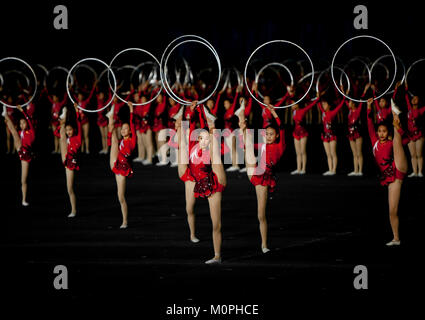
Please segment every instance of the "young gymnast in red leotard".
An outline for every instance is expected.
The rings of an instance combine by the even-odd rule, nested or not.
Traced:
[[[292,175],[302,175],[306,173],[307,154],[306,149],[307,142],[308,136],[308,132],[305,127],[305,118],[308,111],[312,109],[318,102],[318,97],[314,101],[308,104],[303,108],[299,108],[299,103],[291,107],[293,116],[293,120],[295,124],[293,132],[294,144],[296,153],[297,163],[297,169],[291,172]]]
[[[268,194],[272,194],[275,190],[276,184],[275,168],[286,148],[284,130],[281,122],[273,106],[269,105],[266,107],[275,120],[277,127],[270,122],[266,128],[265,142],[256,146],[253,142],[253,135],[246,130],[246,123],[244,105],[235,112],[239,119],[239,125],[244,135],[245,145],[245,151],[247,174],[250,181],[255,187],[257,198],[257,208],[261,239],[261,248],[263,253],[269,252],[267,240],[267,234],[268,228],[266,216],[266,210]],[[254,148],[258,149],[260,160],[257,166],[254,152]]]
[[[337,106],[332,111],[330,105],[327,101],[322,99],[318,104],[318,106],[322,114],[323,128],[323,132],[321,137],[323,142],[324,149],[327,157],[328,169],[323,175],[331,176],[336,174],[337,165],[338,161],[336,147],[337,149],[337,137],[334,130],[333,125],[334,119],[344,104],[345,100],[345,97],[343,97]]]
[[[65,167],[67,187],[67,189],[71,205],[71,213],[67,216],[71,218],[75,217],[77,212],[76,203],[76,196],[74,190],[74,185],[75,171],[79,171],[79,157],[82,140],[82,131],[80,119],[80,113],[76,103],[74,103],[74,107],[76,114],[76,127],[69,121],[66,122],[67,107],[64,107],[60,116],[60,148],[62,161]]]
[[[12,121],[9,117],[5,106],[3,106],[3,111],[2,115],[5,119],[6,125],[10,131],[14,141],[15,147],[18,153],[21,163],[21,182],[22,202],[22,206],[28,206],[29,204],[27,201],[27,182],[29,167],[30,163],[33,158],[32,146],[35,139],[35,132],[34,127],[32,121],[25,111],[19,105],[17,109],[23,113],[24,117],[20,119],[19,124],[20,129],[21,130],[17,131]]]
[[[193,101],[190,107],[190,112],[180,111],[177,115],[176,126],[178,141],[178,173],[181,180],[185,182],[186,208],[190,233],[190,238],[192,242],[199,242],[195,235],[195,222],[194,207],[196,198],[207,198],[209,203],[210,213],[212,224],[212,233],[214,250],[215,256],[204,263],[208,264],[215,264],[221,262],[221,244],[222,240],[221,229],[221,205],[222,193],[226,185],[226,177],[223,165],[221,159],[220,142],[215,133],[214,121],[211,120],[211,113],[206,117],[206,111],[204,106],[197,106],[197,101]],[[187,143],[187,129],[182,127],[182,116],[184,113],[190,117],[189,134],[189,143]],[[194,137],[195,132],[196,114],[198,114],[202,129],[196,137]]]
[[[373,100],[372,98],[367,101],[368,115],[368,130],[372,145],[373,154],[381,174],[380,180],[381,186],[388,186],[389,217],[393,235],[393,240],[387,243],[388,246],[400,245],[399,230],[398,208],[400,197],[402,183],[408,168],[407,159],[403,147],[403,143],[408,141],[402,140],[403,132],[400,126],[400,121],[398,115],[400,112],[392,100],[394,135],[392,141],[389,135],[389,129],[386,124],[382,123],[378,125],[377,132],[375,130],[371,114],[371,107]]]
[[[408,93],[408,89],[406,85],[405,101],[408,107],[408,116],[407,114],[408,122],[408,136],[410,140],[408,144],[410,155],[411,153],[411,160],[412,168],[413,172],[408,177],[423,177],[423,157],[424,135],[418,123],[420,118],[424,115],[425,111],[425,106],[419,108],[419,96],[413,96],[410,100]]]
[[[129,158],[136,146],[137,138],[134,126],[133,117],[133,106],[132,102],[127,102],[130,110],[130,118],[129,123],[123,123],[121,127],[121,134],[122,138],[118,141],[117,130],[114,125],[114,107],[108,112],[107,116],[109,120],[108,129],[108,142],[110,142],[110,168],[114,173],[116,178],[118,199],[120,203],[122,216],[122,223],[120,228],[125,230],[128,226],[128,206],[125,198],[126,180],[127,177],[132,177],[133,171]]]

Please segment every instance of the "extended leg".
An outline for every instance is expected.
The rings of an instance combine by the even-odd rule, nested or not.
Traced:
[[[254,188],[256,189],[257,199],[257,210],[259,223],[260,235],[261,233],[262,248],[268,248],[267,243],[267,232],[268,228],[266,216],[267,197],[268,195],[268,187],[266,186],[258,185]]]

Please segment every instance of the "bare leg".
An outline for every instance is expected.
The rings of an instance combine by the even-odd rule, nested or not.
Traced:
[[[27,204],[26,198],[27,196],[27,180],[29,169],[29,162],[25,161],[21,161],[21,184],[22,198],[22,202],[23,204]]]
[[[55,132],[57,127],[53,125],[52,126],[52,130],[54,142],[54,153],[55,153],[59,152],[60,148],[59,150],[59,139],[54,135],[54,131]]]
[[[194,195],[194,190],[195,182],[191,181],[186,181],[185,184],[185,193],[186,205],[187,221],[189,226],[190,232],[190,237],[191,241],[195,241],[197,240],[196,236],[195,227],[195,217],[194,208],[196,200],[195,196]]]
[[[352,151],[353,157],[353,165],[354,169],[353,172],[356,173],[358,172],[358,157],[357,152],[356,141],[350,140],[350,146]]]
[[[7,154],[11,153],[11,135],[9,130],[6,126],[6,140]]]
[[[222,234],[221,231],[221,202],[222,196],[221,192],[216,192],[208,198],[211,219],[212,221],[212,234],[214,250],[214,259],[220,259],[221,255]]]
[[[331,173],[333,165],[331,154],[330,147],[330,143],[328,142],[323,142],[324,147],[327,158],[328,165],[328,169]]]
[[[137,130],[137,135],[138,153],[138,158],[140,159],[144,159],[146,155],[146,151],[145,146],[143,142],[142,133],[138,131]]]
[[[417,157],[418,173],[419,174],[423,173],[423,149],[424,141],[425,139],[422,137],[416,141],[416,153]]]
[[[416,175],[418,172],[418,168],[417,170],[418,165],[417,160],[416,147],[416,143],[413,141],[411,141],[408,143],[408,147],[411,155],[411,162],[413,171]]]
[[[330,149],[332,160],[332,170],[330,170],[334,173],[336,173],[337,165],[338,161],[336,149],[337,147],[337,141],[335,140],[330,142]]]
[[[71,214],[76,214],[76,197],[73,186],[74,184],[74,171],[67,168],[65,168],[66,172],[67,189],[71,205]]]
[[[122,126],[118,126],[116,129],[118,139],[120,140],[122,138],[121,131]]]
[[[146,133],[142,134],[143,140],[143,142],[146,148],[147,155],[146,160],[149,160],[147,161],[152,162],[153,154],[153,145],[152,136],[152,132],[149,128]]]
[[[300,141],[300,147],[302,163],[301,167],[301,171],[304,172],[306,171],[307,157],[306,147],[307,143],[308,137],[303,137]]]
[[[167,161],[167,157],[168,145],[166,142],[167,133],[167,129],[163,129],[158,132],[158,145],[157,143],[158,148],[158,152],[160,160],[162,163],[166,163]]]
[[[86,123],[82,125],[82,129],[84,138],[85,150],[86,153],[89,154],[89,123]]]
[[[20,149],[22,145],[20,137],[13,123],[10,119],[6,113],[6,115],[5,120],[7,128],[6,130],[9,129],[10,134],[8,138],[8,142],[10,139],[10,135],[12,136],[14,143],[14,148],[15,146],[16,150],[20,150]],[[10,150],[10,147],[9,148]]]
[[[122,227],[126,227],[128,224],[128,219],[127,221],[128,215],[128,208],[127,203],[125,198],[126,182],[126,177],[124,176],[119,175],[115,175],[116,178],[117,188],[118,199],[121,207],[122,217]]]
[[[356,147],[358,163],[358,173],[363,173],[363,160],[362,145],[363,141],[362,137],[359,137],[356,141]]]
[[[267,232],[268,228],[266,216],[267,197],[268,195],[268,187],[266,186],[259,185],[255,186],[257,197],[257,206],[259,225],[262,243],[262,248],[268,248],[267,243]]]
[[[117,159],[119,151],[118,140],[116,132],[116,128],[114,126],[114,121],[112,116],[109,120],[108,130],[112,133],[111,138],[110,160],[110,166],[111,170],[113,169],[115,162]]]
[[[67,152],[67,139],[65,129],[65,123],[63,122],[60,127],[60,138],[59,142],[61,155],[62,163],[65,161]]]
[[[212,163],[212,170],[217,176],[218,181],[221,185],[226,186],[227,184],[227,178],[225,172],[224,167],[221,160],[220,143],[220,141],[212,135],[211,134],[212,144],[211,146],[213,150]]]
[[[186,139],[186,132],[184,132],[188,130],[181,130],[183,129],[179,126],[177,129],[177,133],[176,133],[178,141],[178,174],[180,178],[183,176],[187,169],[188,165],[188,155]]]
[[[393,148],[394,160],[396,168],[402,173],[406,173],[408,169],[408,164],[406,156],[403,147],[402,142],[402,138],[399,132],[394,127]]]
[[[294,138],[294,144],[296,152],[297,172],[298,171],[299,173],[302,169],[302,160],[301,149],[301,145],[300,140]]]
[[[107,126],[103,126],[105,127],[102,127],[103,135],[104,151],[104,153],[107,153],[108,151],[107,136],[108,130]]]
[[[399,241],[399,227],[398,208],[400,197],[402,182],[401,180],[396,179],[395,181],[388,186],[388,192],[389,210],[390,222],[393,234],[393,240],[395,241]]]

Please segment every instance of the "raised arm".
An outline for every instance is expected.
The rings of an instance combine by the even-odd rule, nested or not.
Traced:
[[[219,92],[217,95],[217,96],[213,110],[210,111],[215,115],[217,115],[218,108],[220,99],[221,98],[222,92]]]
[[[134,111],[132,102],[129,102],[128,104],[130,111],[130,122],[131,140],[131,149],[133,150],[136,146],[137,141],[137,137],[135,128],[133,118],[133,111]]]
[[[377,141],[378,140],[376,134],[373,121],[372,118],[372,114],[371,112],[372,108],[373,98],[370,98],[367,103],[367,120],[368,130],[372,145],[373,147]]]

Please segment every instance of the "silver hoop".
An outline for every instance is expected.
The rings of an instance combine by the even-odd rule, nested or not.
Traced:
[[[153,58],[153,59],[159,66],[159,62],[157,58],[152,54],[148,51],[140,48],[128,48],[121,51],[113,57],[108,68],[112,73],[112,65],[116,58],[123,53],[133,50],[133,51],[137,51],[142,52],[148,55]],[[134,106],[141,106],[146,105],[150,103],[156,99],[158,97],[162,90],[158,90],[157,94],[154,97],[147,101],[142,103],[133,103]],[[109,86],[113,92],[116,97],[121,101],[127,104],[128,102],[120,97],[116,92],[116,87],[115,85],[115,90],[112,89],[109,79],[109,72],[108,74],[108,80]],[[135,71],[137,67],[131,66]]]
[[[33,94],[27,102],[21,105],[20,105],[22,108],[25,107],[31,103],[35,96],[35,94],[37,91],[37,78],[35,73],[31,66],[28,63],[21,59],[16,57],[7,57],[2,59],[1,58],[0,63],[1,63],[6,60],[14,60],[22,63],[27,67],[29,68],[34,78],[35,85],[34,88],[34,92]],[[18,106],[16,105],[11,105],[1,101],[1,99],[0,97],[0,102],[6,106],[9,107],[13,108],[17,108]]]
[[[170,56],[175,49],[182,44],[192,42],[201,44],[205,46],[211,50],[214,55],[216,59],[219,71],[216,84],[214,90],[205,98],[198,101],[198,105],[203,103],[209,99],[216,91],[220,81],[221,75],[221,63],[217,53],[208,42],[204,42],[199,40],[194,39],[185,40],[180,42],[171,49],[168,54],[164,62],[164,67],[166,70],[167,63]],[[180,103],[184,105],[191,105],[192,102],[187,101],[180,98],[171,91],[165,72],[160,72],[162,82],[165,89],[166,87],[166,92],[175,100]],[[161,64],[161,68],[163,71],[162,62]]]
[[[256,75],[255,79],[255,83],[259,84],[258,83],[259,78],[261,74],[262,73],[263,73],[266,68],[273,66],[279,66],[285,69],[288,73],[290,77],[291,81],[291,86],[295,85],[294,84],[294,81],[293,76],[289,68],[284,64],[276,62],[272,62],[268,64],[267,64],[260,69]],[[257,90],[259,96],[263,99],[264,99],[264,96]],[[279,101],[284,97],[282,97],[278,99]]]
[[[247,81],[247,70],[249,63],[253,56],[258,50],[267,45],[273,43],[284,43],[293,45],[302,51],[307,57],[310,63],[311,67],[311,79],[309,87],[303,96],[297,101],[291,104],[284,106],[272,106],[275,108],[287,108],[297,104],[305,98],[310,90],[312,86],[314,78],[314,68],[313,63],[310,57],[304,49],[298,45],[294,43],[287,40],[272,40],[261,45],[254,50],[249,57],[246,63],[244,71],[244,77],[245,85],[250,95],[260,104],[267,107],[267,105],[258,99],[257,98],[252,92],[249,87]]]
[[[103,61],[99,59],[95,58],[85,58],[75,63],[69,71],[66,80],[66,87],[67,93],[72,103],[74,104],[76,103],[72,97],[69,90],[69,81],[71,77],[72,71],[81,63],[87,61],[95,61],[100,63],[107,67],[110,72],[112,75],[114,83],[114,87],[116,91],[116,89],[117,85],[115,75],[108,65]],[[99,112],[103,110],[109,106],[113,101],[115,95],[115,90],[114,92],[114,93],[111,97],[109,102],[106,105],[99,109],[93,110],[86,109],[82,107],[78,104],[77,105],[78,108],[86,112],[92,113]]]
[[[409,67],[406,73],[405,78],[406,85],[408,86],[408,75],[410,72],[413,66],[420,62],[425,61],[425,58],[420,58],[422,59],[419,59],[412,63]],[[408,91],[411,96],[415,96],[414,95],[409,89]]]
[[[341,71],[340,82],[340,86],[344,85],[343,84],[342,81],[342,77],[345,76],[347,83],[347,90],[349,91],[351,88],[351,83],[349,77],[345,71],[341,68],[337,66],[333,67]],[[328,68],[322,71],[319,75],[316,81],[316,92],[319,92],[319,89],[320,79],[324,73],[329,73],[330,67],[328,67]]]
[[[177,96],[171,89],[167,81],[166,76],[167,71],[166,62],[163,67],[164,59],[167,51],[172,45],[174,43],[180,40],[180,39],[192,37],[196,38],[198,42],[202,43],[210,49],[215,57],[217,62],[219,71],[218,80],[214,89],[210,96],[208,98],[213,95],[217,88],[221,79],[221,63],[218,55],[215,49],[208,41],[201,37],[196,35],[184,35],[177,38],[170,42],[164,51],[161,57],[160,64],[160,76],[163,87],[167,94],[173,99],[177,102],[184,105],[189,105],[191,104]],[[182,41],[181,43],[175,46],[173,50],[179,45],[183,43]],[[167,61],[170,55],[170,53],[167,57]],[[200,104],[200,102],[197,103]]]
[[[350,98],[344,93],[343,93],[337,85],[334,76],[334,65],[335,59],[338,53],[343,46],[349,42],[355,39],[362,38],[370,38],[378,41],[384,45],[390,52],[394,62],[394,75],[392,80],[390,84],[386,90],[381,94],[372,100],[376,100],[380,98],[388,92],[392,86],[395,80],[397,71],[397,64],[395,56],[393,52],[389,46],[386,43],[379,39],[373,36],[367,35],[360,35],[355,37],[354,37],[347,40],[338,48],[333,57],[331,65],[331,75],[335,86],[340,93],[346,98],[355,102],[361,103],[363,102],[367,102],[367,100]],[[370,79],[369,83],[371,83],[371,74],[369,69],[368,67]]]

